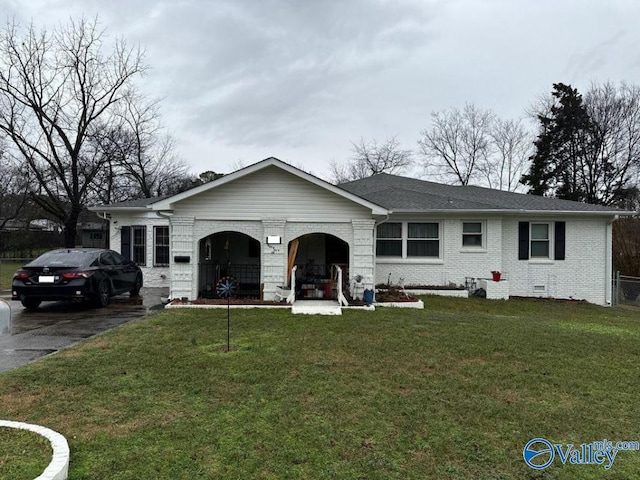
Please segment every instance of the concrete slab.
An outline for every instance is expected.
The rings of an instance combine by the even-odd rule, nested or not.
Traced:
[[[292,308],[292,314],[322,315],[342,315],[342,310],[337,301],[329,300],[298,300],[293,303]]]

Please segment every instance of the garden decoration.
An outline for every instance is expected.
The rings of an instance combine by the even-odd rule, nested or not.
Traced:
[[[229,276],[226,276],[221,278],[218,282],[216,287],[216,291],[219,297],[223,298],[227,298],[227,352],[231,351],[230,350],[230,298],[238,293],[239,289],[239,285],[237,280],[233,277]]]

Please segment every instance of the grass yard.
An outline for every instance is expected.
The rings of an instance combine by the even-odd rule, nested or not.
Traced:
[[[0,427],[0,478],[15,480],[32,480],[41,474],[51,461],[52,451],[51,445],[47,439],[33,432],[5,427]]]
[[[11,289],[12,282],[13,276],[16,271],[24,265],[20,263],[5,263],[0,260],[0,290],[7,289]]]
[[[237,349],[226,354],[226,310],[175,310],[160,312],[54,356],[0,376],[0,418],[42,424],[67,436],[71,450],[70,479],[395,479],[488,479],[635,478],[640,470],[640,452],[619,452],[610,471],[598,465],[562,465],[558,459],[544,471],[533,470],[523,462],[522,449],[530,439],[541,436],[552,442],[580,444],[601,440],[640,441],[640,319],[637,312],[578,304],[514,300],[506,302],[425,297],[425,310],[379,309],[375,312],[345,311],[342,317],[296,316],[281,310],[231,311],[232,343]]]

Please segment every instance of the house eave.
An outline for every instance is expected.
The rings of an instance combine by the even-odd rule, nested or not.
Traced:
[[[88,210],[93,212],[100,213],[104,212],[105,213],[117,213],[140,212],[149,212],[151,206],[137,207],[111,207],[107,206],[89,207]]]

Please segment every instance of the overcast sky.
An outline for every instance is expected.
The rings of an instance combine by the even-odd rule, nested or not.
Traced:
[[[45,26],[67,21],[70,16],[96,16],[111,36],[119,35],[146,48],[146,61],[152,68],[142,87],[148,95],[161,97],[164,122],[177,142],[177,152],[196,174],[206,170],[229,172],[235,164],[248,164],[273,156],[297,165],[325,178],[330,161],[344,162],[351,156],[351,141],[396,135],[404,148],[415,149],[421,131],[430,126],[430,113],[472,103],[506,118],[520,118],[538,96],[549,93],[554,82],[568,83],[582,91],[593,81],[640,83],[640,0],[420,0],[408,1],[352,0],[107,0],[0,0],[0,13],[21,22]]]

